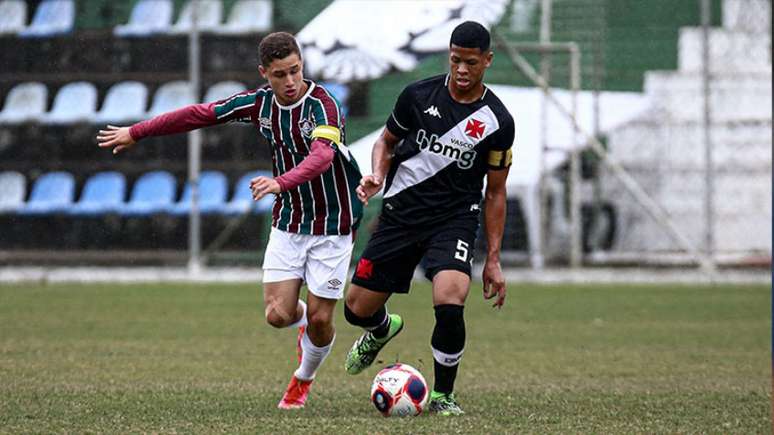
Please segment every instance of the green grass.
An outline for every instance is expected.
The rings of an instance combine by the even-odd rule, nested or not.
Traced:
[[[457,394],[467,414],[459,419],[423,415],[412,419],[383,419],[370,404],[367,395],[376,366],[356,377],[343,372],[344,355],[358,331],[346,324],[339,308],[336,321],[339,331],[334,350],[318,376],[307,408],[293,413],[275,407],[294,367],[294,331],[271,329],[263,320],[259,287],[230,285],[156,285],[133,286],[97,285],[0,286],[0,433],[200,432],[313,433],[771,433],[770,291],[768,287],[566,286],[510,285],[506,307],[495,312],[480,298],[480,287],[474,287],[466,311],[468,341],[457,384]],[[381,366],[396,359],[417,366],[432,383],[432,362],[429,343],[433,322],[429,286],[417,285],[410,296],[395,297],[389,308],[406,319],[405,331],[383,351]]]

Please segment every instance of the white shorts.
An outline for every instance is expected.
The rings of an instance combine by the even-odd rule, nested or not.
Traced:
[[[345,283],[347,278],[353,246],[352,235],[333,235],[329,236],[298,234],[286,232],[272,227],[263,262],[263,283],[276,282],[300,278],[305,281],[309,291],[318,297],[332,299],[339,299],[343,297]]]

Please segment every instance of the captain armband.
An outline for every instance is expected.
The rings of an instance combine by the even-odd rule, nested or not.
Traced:
[[[336,127],[328,125],[321,125],[314,128],[311,135],[312,139],[322,138],[323,139],[327,139],[334,143],[342,154],[347,160],[351,159],[349,152],[342,139],[340,129]]]
[[[506,150],[490,150],[488,157],[488,164],[491,169],[503,169],[511,166],[512,162],[512,152],[510,148]]]

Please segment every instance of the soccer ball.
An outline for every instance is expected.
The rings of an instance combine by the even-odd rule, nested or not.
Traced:
[[[371,390],[371,400],[374,405],[385,417],[394,416],[406,417],[419,415],[427,403],[429,396],[428,388],[425,379],[418,370],[406,364],[396,363],[381,370],[374,379]]]

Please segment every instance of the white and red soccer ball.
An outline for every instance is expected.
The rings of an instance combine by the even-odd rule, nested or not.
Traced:
[[[422,412],[428,401],[429,393],[426,381],[419,371],[406,364],[396,363],[381,370],[374,379],[371,390],[371,400],[374,405],[385,417],[394,416],[416,416]]]

